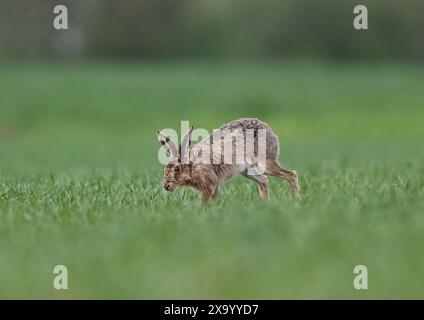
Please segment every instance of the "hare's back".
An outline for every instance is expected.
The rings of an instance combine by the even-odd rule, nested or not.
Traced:
[[[249,129],[250,130],[254,130],[254,136],[257,137],[257,131],[260,129],[266,129],[266,153],[267,159],[273,159],[273,160],[277,159],[279,152],[279,144],[278,139],[268,124],[258,119],[254,118],[242,118],[230,122],[223,125],[220,128],[222,131],[227,130],[229,131],[240,130],[244,132]],[[255,145],[257,142],[255,139]]]

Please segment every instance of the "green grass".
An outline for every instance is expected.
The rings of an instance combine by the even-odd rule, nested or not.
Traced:
[[[413,65],[336,65],[312,63],[260,64],[234,63],[212,64],[192,63],[170,64],[98,64],[58,65],[2,65],[0,105],[0,298],[396,298],[424,298],[424,232],[424,115],[423,68]],[[271,178],[271,201],[261,203],[255,183],[239,177],[224,185],[218,202],[202,207],[196,192],[185,188],[168,195],[161,188],[162,167],[157,160],[158,145],[153,131],[167,127],[179,128],[180,120],[189,120],[196,127],[211,129],[237,117],[259,117],[270,124],[281,139],[281,163],[299,173],[302,191],[301,202],[290,201],[288,186],[278,178]],[[353,288],[353,267],[359,264],[367,265],[369,274],[369,291],[358,291]],[[69,271],[69,291],[53,290],[53,266],[65,264]]]

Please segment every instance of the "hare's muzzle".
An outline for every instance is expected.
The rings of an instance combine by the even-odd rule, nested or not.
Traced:
[[[167,183],[163,185],[164,189],[169,192],[175,191],[174,190],[174,189],[172,185]]]

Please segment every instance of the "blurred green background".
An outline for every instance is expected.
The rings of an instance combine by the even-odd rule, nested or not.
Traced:
[[[424,271],[423,243],[424,176],[423,1],[360,1],[369,8],[369,31],[355,31],[352,26],[354,1],[167,1],[62,0],[69,10],[69,31],[55,31],[52,26],[54,1],[0,1],[0,298],[424,298]],[[291,201],[286,183],[271,177],[271,201],[261,203],[255,184],[240,177],[223,186],[218,202],[200,207],[197,193],[187,189],[168,195],[161,188],[162,167],[157,160],[158,144],[154,131],[167,127],[179,130],[181,120],[188,120],[196,127],[210,130],[239,117],[257,117],[269,123],[281,140],[281,162],[300,175],[302,198],[298,203]],[[369,269],[369,291],[358,291],[353,288],[353,268],[362,263]],[[69,269],[69,291],[53,290],[53,268],[62,263]]]
[[[59,2],[52,0],[22,0],[16,1],[0,0],[0,55],[15,58],[71,58],[154,59],[191,59],[200,58],[217,59],[242,57],[276,59],[286,57],[316,57],[336,59],[353,59],[378,60],[392,58],[422,60],[424,51],[422,35],[424,26],[423,12],[424,4],[421,0],[394,1],[390,0],[357,1],[353,0],[286,0],[282,1],[270,0],[259,1],[249,0],[126,0],[122,1],[106,0],[63,0]],[[57,32],[52,26],[54,5],[66,5],[69,11],[70,29],[65,32]],[[359,32],[353,29],[353,8],[357,5],[366,5],[369,12],[369,29],[365,32]]]

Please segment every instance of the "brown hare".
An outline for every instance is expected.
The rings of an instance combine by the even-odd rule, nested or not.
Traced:
[[[165,190],[171,192],[181,186],[190,186],[202,192],[202,202],[205,203],[217,197],[220,184],[234,176],[240,175],[257,182],[261,199],[268,199],[268,176],[277,176],[288,182],[294,199],[299,197],[299,186],[297,173],[282,167],[277,161],[279,150],[279,144],[278,139],[268,124],[257,119],[244,118],[233,121],[223,125],[211,135],[193,146],[189,146],[193,127],[184,135],[178,148],[170,137],[158,131],[157,135],[159,141],[171,156],[171,160],[164,169],[163,186]],[[249,140],[248,135],[249,131],[253,140],[253,151],[248,156],[246,144]],[[237,151],[242,151],[242,161],[235,160]],[[234,131],[242,135],[242,140],[235,139]],[[263,156],[259,156],[261,147]],[[225,154],[230,158],[228,162],[228,158],[224,159]]]

